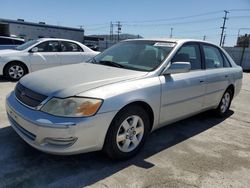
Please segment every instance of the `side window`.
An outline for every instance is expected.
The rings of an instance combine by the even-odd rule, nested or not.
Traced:
[[[225,54],[222,52],[223,57],[224,61],[224,67],[231,67],[231,64]]]
[[[188,44],[183,46],[182,46],[178,52],[175,55],[172,60],[172,64],[174,62],[190,62],[191,66],[191,70],[194,70],[201,69],[201,58],[199,46],[198,44]]]
[[[38,52],[58,52],[59,50],[59,42],[57,41],[47,41],[45,42],[44,42],[36,46],[38,48]]]
[[[0,38],[0,45],[13,45],[12,39],[2,38]]]
[[[61,42],[62,53],[63,52],[80,52],[84,50],[80,47],[80,46],[75,43],[69,42]]]
[[[24,43],[24,41],[18,40],[13,40],[13,43],[17,45],[20,45]]]
[[[220,52],[218,48],[208,45],[203,45],[204,52],[205,58],[205,65],[207,69],[216,68],[222,68],[223,66],[223,59]]]

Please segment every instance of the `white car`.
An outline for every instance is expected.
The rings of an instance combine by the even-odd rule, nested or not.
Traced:
[[[0,50],[7,49],[13,49],[20,45],[24,44],[25,42],[25,40],[23,39],[14,37],[0,36]]]
[[[72,64],[84,62],[88,60],[93,57],[99,53],[92,50],[84,45],[80,43],[75,41],[62,39],[52,38],[44,38],[40,39],[34,40],[29,41],[24,44],[19,46],[15,49],[11,50],[0,50],[0,75],[4,75],[9,79],[18,80],[26,74],[30,72],[61,65]]]

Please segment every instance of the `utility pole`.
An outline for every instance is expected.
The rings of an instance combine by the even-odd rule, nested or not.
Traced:
[[[173,35],[173,28],[171,26],[170,37],[171,39]]]
[[[222,47],[224,47],[225,42],[226,34],[224,34],[222,42]]]
[[[122,25],[121,24],[119,20],[117,23],[117,38],[119,43],[121,30]]]
[[[117,41],[119,42],[120,39],[121,29],[122,26],[120,21],[117,21],[116,24],[112,24],[112,33],[113,31],[113,26],[117,26]]]
[[[204,35],[203,38],[204,42],[206,39],[206,35]]]
[[[228,15],[229,11],[224,10],[225,16],[223,18],[223,26],[220,28],[222,29],[220,41],[220,46],[222,46],[222,42],[224,34],[224,31],[226,27],[225,28],[226,21],[228,18],[227,17],[227,13]]]
[[[113,41],[113,24],[114,23],[110,22],[110,41]]]

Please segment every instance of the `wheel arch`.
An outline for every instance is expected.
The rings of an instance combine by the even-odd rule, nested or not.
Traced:
[[[13,61],[8,61],[10,62],[6,63],[3,69],[3,73],[5,76],[6,72],[6,67],[12,63],[17,63],[21,64],[25,67],[26,73],[29,73],[29,69],[27,65],[23,62],[19,60],[11,60]]]
[[[116,114],[113,119],[117,118],[116,117],[119,113],[121,111],[129,106],[133,105],[137,105],[141,107],[147,111],[145,112],[149,115],[150,123],[150,131],[152,130],[155,118],[154,112],[152,107],[146,102],[141,100],[135,100],[137,101],[132,101],[125,105],[121,108],[120,109]]]
[[[227,87],[226,91],[229,90],[233,91],[232,92],[232,99],[234,97],[235,91],[235,86],[232,84],[231,84]]]

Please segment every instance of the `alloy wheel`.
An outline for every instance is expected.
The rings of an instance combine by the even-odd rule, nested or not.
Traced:
[[[14,65],[10,67],[8,71],[9,76],[14,79],[16,80],[20,78],[24,75],[24,71],[23,67],[22,67],[19,65]]]
[[[221,102],[221,106],[220,107],[221,113],[225,113],[229,106],[230,105],[231,97],[229,92],[226,92],[223,97]]]
[[[144,133],[144,123],[142,119],[138,116],[137,115],[134,115],[127,117],[121,124],[118,130],[116,138],[116,142],[119,149],[120,150],[123,152],[129,152],[134,150],[140,143],[143,137]]]

